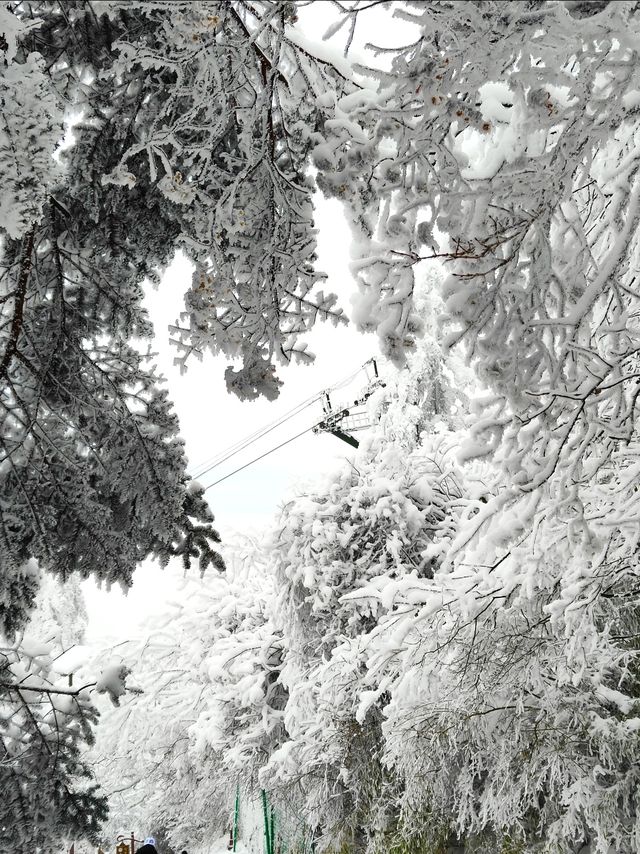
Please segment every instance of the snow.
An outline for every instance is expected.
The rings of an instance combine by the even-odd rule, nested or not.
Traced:
[[[480,100],[480,108],[484,118],[490,121],[500,121],[509,124],[513,117],[512,108],[514,98],[514,94],[507,83],[503,81],[501,82],[487,82],[478,88],[478,93]]]
[[[100,666],[95,692],[102,714],[93,760],[96,776],[113,798],[115,821],[164,821],[174,835],[195,839],[188,852],[226,852],[229,817],[237,787],[247,794],[238,851],[263,849],[259,791],[267,792],[281,827],[288,810],[304,829],[319,828],[326,849],[350,850],[358,833],[371,831],[373,848],[390,844],[381,816],[401,816],[416,833],[434,832],[434,814],[465,839],[512,849],[512,829],[540,836],[522,844],[555,850],[588,837],[594,854],[624,854],[637,848],[638,701],[636,687],[638,496],[636,405],[637,229],[640,207],[635,109],[639,104],[635,60],[608,37],[615,26],[637,42],[640,25],[631,4],[610,4],[606,15],[581,16],[582,5],[544,4],[532,12],[512,3],[501,16],[486,15],[478,3],[413,4],[406,14],[425,35],[387,65],[381,86],[337,97],[337,91],[305,93],[324,112],[308,135],[300,112],[301,146],[311,140],[318,184],[346,204],[350,219],[334,217],[331,277],[343,277],[349,232],[359,292],[352,318],[363,329],[376,330],[385,353],[385,384],[370,401],[368,435],[323,481],[292,489],[271,533],[227,545],[228,571],[183,578],[175,567],[134,591],[116,626],[119,638],[93,660],[82,643],[54,659],[53,647],[27,635],[1,653],[13,685],[1,707],[0,725],[11,756],[33,743],[28,714],[13,695],[65,683],[56,676]],[[269,357],[294,338],[301,313],[276,330],[265,315],[263,258],[288,257],[292,244],[270,238],[255,248],[269,198],[282,207],[298,198],[288,222],[313,253],[312,201],[288,177],[270,197],[280,172],[251,163],[263,180],[228,183],[217,207],[201,205],[203,189],[177,172],[156,135],[152,148],[165,166],[159,200],[193,228],[193,247],[219,225],[236,255],[199,258],[195,273],[182,258],[173,273],[191,283],[188,298],[198,331],[231,360],[244,355],[242,368],[227,367],[228,382],[245,400],[236,419],[208,377],[209,363],[177,397],[196,417],[182,420],[189,455],[203,458],[213,435],[234,440],[247,422],[262,423],[257,395],[275,396],[279,386]],[[236,481],[238,493],[212,492],[212,504],[229,530],[231,495],[244,512],[253,500],[265,517],[282,483],[265,477]],[[166,23],[166,54],[144,54],[141,65],[160,69],[193,48],[193,21],[184,4]],[[6,208],[6,232],[19,238],[36,218],[50,178],[45,144],[32,177],[42,196]],[[89,698],[61,694],[41,701],[43,742],[62,743],[50,719],[73,714]],[[279,467],[286,472],[330,468],[316,436]],[[296,44],[354,77],[351,62],[290,25],[285,32]],[[429,252],[447,256],[448,279],[423,275],[431,230],[439,241]],[[124,170],[136,147],[103,182],[131,186],[144,179]],[[352,356],[351,338],[331,338],[333,366]],[[39,64],[26,62],[31,94],[45,83]],[[36,580],[33,562],[16,570],[14,581]],[[213,97],[204,59],[195,80]],[[160,427],[142,425],[140,437],[161,441]],[[258,137],[248,122],[246,154],[254,155]],[[331,297],[316,289],[317,311],[331,308]],[[26,467],[31,448],[21,448],[11,465]],[[453,345],[459,343],[477,377],[474,381]],[[16,185],[28,158],[6,173]],[[195,485],[176,496],[176,502],[199,497]],[[36,130],[49,127],[32,102]],[[310,272],[294,300],[316,281]],[[309,393],[310,373],[295,388]],[[300,342],[297,358],[308,359],[307,344]],[[391,829],[404,846],[403,825]],[[245,323],[259,338],[237,331]],[[17,82],[11,66],[4,84]]]
[[[126,694],[126,688],[125,681],[130,672],[129,668],[119,662],[106,665],[96,683],[95,689],[97,693],[106,693],[114,706],[118,706],[120,702],[120,698]]]
[[[75,645],[54,659],[52,669],[61,674],[66,675],[73,673],[86,664],[92,655],[92,650],[90,646],[84,645]]]
[[[40,642],[32,638],[26,636],[23,637],[21,646],[26,656],[34,658],[41,656],[46,656],[50,655],[51,650],[48,644]]]
[[[309,37],[299,26],[288,26],[286,30],[287,36],[291,41],[313,57],[315,57],[334,66],[342,75],[348,79],[352,79],[353,75],[352,63],[346,60],[341,50],[337,47],[324,42],[319,42],[314,39]]]

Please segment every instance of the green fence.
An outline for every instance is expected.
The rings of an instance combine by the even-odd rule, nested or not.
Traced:
[[[314,848],[312,831],[292,805],[270,795],[265,790],[245,791],[237,788],[232,819],[232,851],[251,854],[313,854]]]

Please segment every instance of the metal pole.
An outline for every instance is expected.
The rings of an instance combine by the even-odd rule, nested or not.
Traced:
[[[270,832],[271,850],[270,854],[275,854],[275,813],[274,808],[275,807],[271,806],[271,827]]]
[[[266,854],[272,854],[271,848],[270,837],[269,817],[268,812],[266,791],[263,788],[261,791],[263,810]]]
[[[234,814],[233,835],[233,851],[236,851],[237,838],[238,834],[239,812],[239,798],[240,800],[239,783],[236,789],[236,794]]]

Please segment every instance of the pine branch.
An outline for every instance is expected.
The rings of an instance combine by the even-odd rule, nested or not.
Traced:
[[[14,297],[15,301],[14,310],[9,338],[0,365],[0,378],[6,377],[9,365],[13,356],[16,353],[24,316],[24,307],[29,280],[32,267],[32,255],[34,246],[36,227],[35,223],[28,234],[24,237],[17,283]]]
[[[0,682],[0,688],[11,692],[15,692],[19,693],[25,691],[36,693],[40,693],[48,695],[64,695],[78,697],[84,691],[95,686],[97,682],[88,683],[76,689],[64,689],[48,688],[43,686],[37,687],[26,686],[20,683]]]

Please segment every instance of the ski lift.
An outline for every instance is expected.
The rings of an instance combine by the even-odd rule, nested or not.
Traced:
[[[339,409],[334,409],[328,391],[322,393],[322,402],[325,418],[312,429],[314,433],[328,432],[355,448],[359,448],[359,442],[351,433],[371,427],[370,420],[364,404],[370,398],[377,388],[387,385],[379,378],[376,360],[372,358],[362,366],[368,382],[360,396],[347,407]]]

